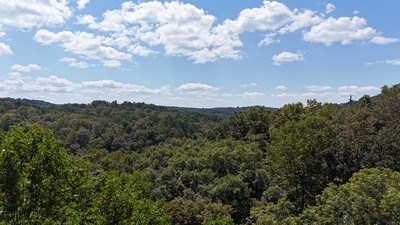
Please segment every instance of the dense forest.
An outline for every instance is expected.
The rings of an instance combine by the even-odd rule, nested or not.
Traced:
[[[213,109],[191,109],[163,107],[141,103],[95,101],[89,104],[73,104],[57,105],[39,101],[11,99],[0,99],[0,214],[1,224],[163,224],[190,225],[267,224],[400,224],[400,84],[390,87],[384,86],[378,96],[365,96],[357,101],[350,101],[344,104],[330,104],[309,100],[307,104],[293,103],[278,109],[260,107]]]

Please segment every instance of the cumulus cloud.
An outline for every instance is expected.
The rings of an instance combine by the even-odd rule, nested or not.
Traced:
[[[272,1],[264,1],[263,6],[259,8],[245,9],[241,12],[236,20],[226,20],[222,25],[227,31],[232,33],[239,34],[245,32],[263,31],[274,30],[286,24],[292,20],[292,11],[283,4],[278,2]]]
[[[42,91],[59,92],[71,92],[75,90],[77,85],[74,83],[65,79],[57,77],[58,76],[51,76],[47,77],[38,77],[36,80],[35,84],[38,91]]]
[[[379,91],[380,91],[380,88],[375,86],[362,86],[350,85],[348,86],[342,86],[337,88],[338,91],[341,92],[349,92],[347,93],[362,92]]]
[[[364,18],[355,17],[325,18],[323,14],[307,9],[301,10],[288,8],[284,3],[264,0],[261,6],[242,10],[236,18],[227,19],[217,24],[217,18],[192,4],[175,1],[168,2],[152,1],[126,2],[122,3],[120,8],[106,11],[98,18],[92,15],[77,15],[77,24],[86,26],[96,32],[92,33],[88,32],[70,31],[53,32],[43,29],[38,31],[35,36],[35,40],[43,45],[58,44],[68,52],[85,59],[98,60],[106,67],[118,67],[125,61],[132,61],[134,56],[149,56],[159,52],[159,47],[163,48],[166,56],[184,57],[195,63],[203,63],[212,62],[222,59],[241,59],[245,53],[241,49],[243,45],[241,35],[247,32],[259,32],[265,36],[257,45],[262,46],[280,42],[279,36],[291,32],[303,30],[304,40],[329,45],[338,42],[345,44],[349,44],[356,40],[370,40],[371,43],[380,44],[394,43],[397,39],[382,37],[375,29],[368,27]],[[21,0],[16,4],[7,3],[0,11],[0,26],[16,26],[22,28],[38,27],[62,23],[72,14],[67,0],[51,1],[50,5],[44,0]],[[32,21],[18,25],[21,21],[9,15],[1,14],[3,9],[11,9],[15,11],[22,9],[26,10],[26,15],[34,14]],[[78,9],[83,9],[90,0],[77,0]],[[20,2],[31,3],[36,6],[22,6],[16,9]],[[333,10],[334,6],[329,2],[326,9]],[[29,12],[30,7],[35,8]]]
[[[323,20],[316,12],[309,10],[305,10],[302,12],[297,11],[299,10],[294,10],[294,12],[292,16],[291,17],[291,22],[279,30],[280,35],[281,34],[285,34],[290,32],[294,32],[300,29],[302,29],[318,24]]]
[[[332,90],[332,87],[328,86],[310,85],[312,86],[306,86],[306,89],[310,91],[316,92],[325,91]]]
[[[195,97],[199,100],[210,99],[215,99],[219,97],[219,95],[217,92],[221,89],[218,87],[214,87],[214,86],[202,83],[185,83],[187,84],[183,84],[176,90],[181,94],[186,95],[190,95]]]
[[[244,93],[239,95],[240,97],[247,98],[254,98],[261,97],[265,96],[265,94],[258,92],[246,92]]]
[[[0,83],[0,87],[4,90],[12,91],[33,92],[71,92],[76,89],[76,85],[73,83],[65,79],[59,78],[56,76],[43,77],[39,77],[33,81],[32,80],[20,77],[18,78],[14,76],[12,79],[7,79],[1,82]]]
[[[15,65],[11,66],[11,70],[13,71],[20,72],[28,73],[29,72],[40,70],[42,69],[42,67],[36,64],[29,64],[25,66],[24,66],[17,64],[13,64]]]
[[[60,43],[66,52],[72,53],[83,57],[88,59],[99,60],[103,63],[104,66],[111,67],[117,67],[121,65],[121,61],[129,61],[132,59],[132,55],[115,49],[118,44],[113,41],[114,39],[85,32],[77,32],[63,31],[58,33],[54,33],[47,30],[39,30],[35,35],[34,39],[38,42],[44,45],[50,45],[54,43]]]
[[[36,64],[29,64],[25,66],[23,66],[18,64],[14,64],[11,68],[12,71],[19,72],[26,72],[37,71],[42,69],[42,67]]]
[[[201,83],[187,83],[182,85],[177,89],[180,91],[204,91],[217,90],[218,88],[212,86],[207,84]]]
[[[220,25],[216,26],[213,30],[221,40],[223,42],[228,40],[229,46],[231,50],[237,47],[241,47],[243,44],[239,37],[242,33],[249,32],[266,32],[264,39],[260,41],[258,45],[262,46],[280,42],[279,38],[276,37],[277,33],[282,34],[295,31],[319,23],[321,19],[316,13],[310,10],[299,11],[298,9],[290,10],[288,7],[281,3],[273,1],[264,1],[262,7],[242,10],[237,19],[233,20],[227,19]],[[240,57],[241,52],[237,52]]]
[[[316,25],[311,27],[310,31],[304,32],[304,40],[311,42],[320,43],[324,44],[328,46],[336,42],[339,42],[343,45],[350,44],[356,40],[368,40],[373,38],[379,36],[376,30],[372,28],[367,26],[367,22],[364,18],[356,17],[351,18],[349,17],[341,17],[336,19],[331,17]]]
[[[113,68],[121,66],[121,62],[117,60],[103,60],[103,66],[110,68]]]
[[[100,20],[91,15],[82,15],[77,17],[78,24],[85,25],[91,29],[98,30],[120,36],[135,43],[129,50],[130,54],[145,56],[154,53],[152,47],[159,46],[163,47],[167,56],[173,56],[186,57],[196,63],[203,63],[216,61],[220,58],[231,59],[242,59],[243,52],[239,49],[244,45],[239,36],[247,32],[265,32],[265,38],[259,42],[259,46],[271,44],[279,41],[275,34],[283,34],[296,31],[319,23],[323,20],[316,12],[309,10],[301,11],[297,9],[292,10],[282,3],[264,0],[262,7],[243,9],[235,19],[227,19],[220,24],[215,24],[216,18],[191,4],[179,2],[163,2],[154,1],[134,3],[128,2],[123,3],[120,9],[105,11]],[[142,43],[150,47],[144,47]]]
[[[69,66],[83,69],[89,67],[89,64],[88,63],[83,61],[79,61],[75,58],[71,58],[65,57],[60,60],[62,62],[68,63]]]
[[[2,43],[0,43],[0,56],[3,55],[12,55],[13,53],[13,52],[10,47],[9,45]]]
[[[78,9],[84,9],[86,6],[90,1],[91,0],[79,0],[77,1]]]
[[[385,63],[393,65],[400,65],[400,58],[398,59],[386,60]]]
[[[329,14],[333,12],[335,9],[336,11],[336,6],[334,4],[330,3],[326,4],[326,6],[325,13]]]
[[[221,48],[218,52],[216,43],[210,43],[211,29],[215,20],[214,16],[206,14],[203,10],[198,8],[191,4],[186,4],[178,2],[164,2],[152,1],[150,2],[144,2],[136,4],[131,2],[126,2],[122,4],[121,9],[106,11],[103,15],[103,21],[96,22],[96,18],[90,15],[85,15],[78,18],[78,24],[86,24],[89,28],[98,30],[123,34],[137,41],[139,41],[151,46],[163,45],[166,55],[181,56],[187,57],[199,63],[210,61],[214,58],[224,53]],[[140,50],[140,55],[154,53],[146,50],[143,54],[144,49],[132,48],[136,51]]]
[[[134,55],[142,56],[146,56],[154,54],[158,53],[157,52],[143,46],[137,44],[128,47],[128,52]]]
[[[39,27],[47,25],[51,25],[60,24],[64,23],[72,14],[71,10],[68,6],[68,0],[59,0],[55,1],[41,0],[20,0],[16,1],[1,1],[0,8],[0,25],[6,26],[10,26],[15,27],[21,29],[28,29],[34,27]]]
[[[400,65],[400,58],[398,59],[394,59],[382,60],[378,60],[374,62],[369,62],[365,64],[367,65],[382,64],[398,65]]]
[[[304,60],[304,54],[300,52],[295,53],[289,52],[283,52],[281,53],[273,56],[272,59],[273,60],[275,65],[280,65],[287,62],[302,61]]]
[[[144,86],[135,84],[128,84],[126,83],[118,82],[111,80],[98,80],[100,81],[96,81],[82,82],[80,85],[84,88],[104,90],[105,89],[111,89],[118,93],[136,93],[157,94],[169,94],[170,90],[169,90],[168,86],[160,87],[162,88],[154,89],[148,88]]]
[[[276,86],[275,89],[279,91],[282,91],[287,89],[287,87],[283,85],[278,85],[280,86]]]
[[[390,44],[394,43],[399,42],[399,39],[393,38],[379,37],[375,37],[371,39],[370,42],[375,44],[382,45]]]
[[[33,80],[19,76],[14,76],[1,82],[0,83],[0,88],[3,90],[21,92],[37,92],[44,93],[48,92],[57,93],[72,93],[84,96],[87,93],[101,93],[109,95],[134,94],[169,94],[170,91],[167,85],[159,88],[150,88],[140,85],[120,82],[109,80],[88,81],[76,83],[57,76],[39,77]]]
[[[244,88],[250,87],[254,87],[258,86],[258,84],[253,82],[247,84],[243,84],[239,85],[239,87]]]
[[[265,35],[263,40],[261,40],[258,44],[258,46],[265,46],[269,45],[273,43],[279,43],[280,41],[280,39],[275,37],[278,34],[274,33],[270,33]]]

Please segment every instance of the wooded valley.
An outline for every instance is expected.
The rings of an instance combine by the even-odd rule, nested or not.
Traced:
[[[392,87],[383,87],[378,96],[365,96],[358,100],[340,104],[323,104],[311,99],[304,105],[300,103],[289,104],[277,109],[260,107],[213,109],[189,109],[165,107],[140,103],[95,101],[89,104],[74,104],[56,105],[44,102],[15,99],[0,99],[0,182],[1,224],[171,224],[182,225],[269,224],[400,224],[400,84]]]

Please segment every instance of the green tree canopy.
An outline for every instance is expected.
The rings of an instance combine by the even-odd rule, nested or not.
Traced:
[[[301,218],[302,224],[363,224],[367,225],[380,224],[398,224],[400,220],[400,173],[389,169],[371,168],[373,169],[364,169],[359,172],[354,174],[350,180],[346,184],[339,186],[332,184],[324,190],[322,194],[317,197],[317,206],[313,206],[308,208],[302,213]]]

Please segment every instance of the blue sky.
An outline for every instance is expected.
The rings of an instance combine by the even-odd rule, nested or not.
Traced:
[[[95,100],[146,102],[161,105],[197,107],[211,107],[261,105],[279,107],[288,103],[316,99],[322,102],[346,102],[351,94],[357,99],[365,94],[376,95],[383,85],[394,85],[400,81],[400,30],[397,23],[400,19],[400,1],[394,0],[378,1],[367,0],[315,1],[261,1],[226,0],[160,1],[50,0],[0,0],[0,96],[37,99],[58,103],[88,103]]]

